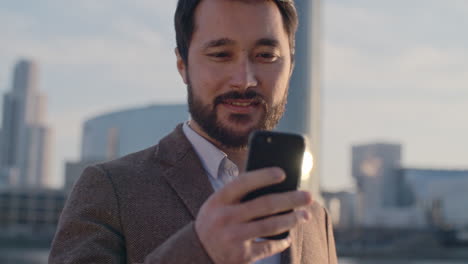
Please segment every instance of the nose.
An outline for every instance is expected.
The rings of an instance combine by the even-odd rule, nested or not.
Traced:
[[[244,59],[235,64],[235,67],[233,68],[231,82],[231,87],[235,89],[244,91],[249,88],[256,87],[258,84],[257,76],[256,75],[255,68],[252,62],[248,59]]]

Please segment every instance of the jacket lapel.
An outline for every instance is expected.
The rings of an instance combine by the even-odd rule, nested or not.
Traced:
[[[202,205],[206,200],[214,191],[208,178],[202,166],[198,156],[195,152],[191,144],[186,137],[182,130],[182,126],[180,123],[173,132],[161,140],[155,155],[158,162],[165,164],[163,174],[165,178],[181,199],[192,215],[195,218]]]

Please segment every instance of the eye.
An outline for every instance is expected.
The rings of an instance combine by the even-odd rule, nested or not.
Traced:
[[[219,60],[223,60],[227,59],[231,57],[231,53],[227,52],[212,52],[214,53],[210,53],[206,55],[214,59]]]
[[[276,53],[266,52],[261,52],[263,53],[258,53],[256,57],[265,62],[273,62],[275,61],[280,57],[275,54]]]

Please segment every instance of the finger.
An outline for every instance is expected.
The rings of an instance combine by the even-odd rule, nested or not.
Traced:
[[[256,238],[277,235],[290,230],[300,223],[308,221],[311,217],[310,211],[303,209],[295,211],[285,214],[277,215],[268,217],[264,219],[250,222],[245,225],[242,232],[244,233],[243,236],[247,239],[254,239]]]
[[[282,252],[291,246],[291,238],[288,236],[287,238],[279,240],[266,240],[252,243],[252,248],[251,250],[253,258],[253,261],[255,261],[269,257],[281,252]]]
[[[218,193],[217,198],[226,203],[237,203],[247,194],[257,189],[271,185],[279,183],[285,179],[285,175],[284,171],[279,168],[266,168],[253,171],[245,173],[231,182],[225,185]]]
[[[291,210],[301,207],[306,206],[311,204],[312,198],[309,192],[305,191],[292,191],[288,192],[266,195],[244,203],[238,205],[235,211],[236,211],[235,215],[241,221],[250,221],[259,218],[272,215],[274,214]]]

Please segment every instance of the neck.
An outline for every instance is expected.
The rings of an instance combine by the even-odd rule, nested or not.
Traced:
[[[243,148],[228,148],[224,146],[219,142],[211,137],[203,131],[203,130],[197,123],[192,120],[189,122],[189,126],[196,132],[201,136],[213,144],[219,149],[225,153],[226,153],[228,157],[238,168],[240,172],[243,172],[245,169],[247,159],[248,151],[247,147]]]

